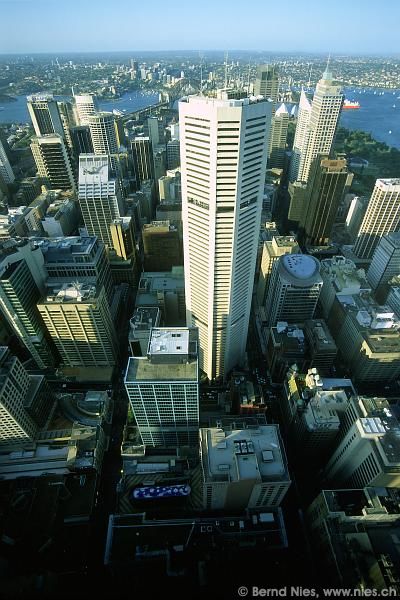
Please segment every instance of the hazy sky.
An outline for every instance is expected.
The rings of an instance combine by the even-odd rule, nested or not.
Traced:
[[[252,50],[375,53],[400,53],[399,36],[400,0],[156,0],[0,0],[0,53],[136,50],[171,50],[244,49]]]

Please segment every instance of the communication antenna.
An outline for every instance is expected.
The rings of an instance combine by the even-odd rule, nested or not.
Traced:
[[[308,90],[311,86],[311,80],[312,68],[312,64],[310,64],[309,77],[307,86]]]
[[[200,96],[204,95],[203,94],[203,53],[202,55],[199,51],[200,63]]]
[[[224,88],[227,89],[228,81],[228,52],[226,52],[225,55],[225,77]]]
[[[250,78],[251,66],[249,61],[248,72],[248,76],[247,89],[248,95],[250,92]]]

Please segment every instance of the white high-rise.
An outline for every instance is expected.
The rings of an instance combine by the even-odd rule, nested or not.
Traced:
[[[118,145],[115,126],[115,121],[114,114],[109,112],[99,112],[99,113],[88,116],[88,124],[90,129],[93,145],[94,153],[98,155],[107,154],[114,154],[118,152]]]
[[[107,155],[81,154],[79,158],[79,187],[78,198],[85,226],[89,234],[97,237],[110,247],[113,247],[113,244],[110,226],[113,221],[123,215],[123,206],[120,194],[115,179],[109,179],[109,159]]]
[[[83,94],[81,95],[74,95],[75,109],[75,117],[78,125],[84,126],[89,125],[89,117],[96,114],[97,109],[97,105],[95,97],[89,94]]]
[[[311,106],[311,108],[303,90],[300,101],[298,123],[294,143],[294,148],[290,176],[290,181],[298,181],[307,182],[311,165],[314,159],[319,155],[330,155],[331,150],[344,98],[340,86],[334,84],[332,74],[327,68],[317,84]]]
[[[394,179],[379,179],[377,180],[363,220],[361,224],[354,250],[357,257],[367,259],[371,258],[376,247],[383,236],[389,233],[399,230],[400,226],[400,178]]]
[[[36,136],[41,136],[51,134],[57,134],[64,137],[64,129],[60,115],[57,102],[51,94],[42,94],[38,95],[32,95],[27,97],[27,106],[35,132]]]
[[[187,314],[187,324],[198,327],[200,347],[199,365],[209,378],[224,376],[243,360],[246,344],[257,252],[267,154],[269,143],[272,103],[253,99],[227,100],[192,96],[179,104],[181,140],[182,208],[184,235],[185,284]]]

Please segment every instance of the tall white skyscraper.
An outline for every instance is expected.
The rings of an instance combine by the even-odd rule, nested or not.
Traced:
[[[89,117],[96,114],[97,109],[97,105],[95,97],[89,94],[83,94],[81,95],[74,95],[74,106],[75,118],[78,125],[85,126],[89,124]]]
[[[332,74],[327,68],[317,84],[312,103],[311,108],[303,90],[302,92],[299,107],[298,123],[294,143],[294,148],[290,176],[290,181],[298,181],[307,182],[311,165],[314,159],[319,155],[330,155],[344,97],[339,86],[334,84]]]
[[[300,97],[298,114],[294,140],[293,145],[293,150],[291,159],[289,177],[290,181],[297,181],[299,172],[301,158],[305,147],[307,146],[309,134],[309,126],[311,110],[311,104],[306,95],[303,88]]]
[[[109,159],[107,155],[81,154],[79,158],[79,185],[78,198],[85,226],[89,234],[96,236],[110,247],[114,247],[110,228],[111,223],[123,215],[123,206],[116,180],[109,178]]]
[[[115,124],[115,119],[113,113],[107,112],[99,112],[99,113],[88,116],[88,124],[90,128],[94,152],[97,155],[109,154],[114,154],[118,152],[118,145]]]
[[[373,253],[379,242],[384,235],[399,230],[400,226],[400,178],[394,179],[379,179],[377,180],[365,214],[359,230],[354,250],[357,257],[368,259],[372,258]]]
[[[209,378],[224,376],[244,358],[255,270],[272,107],[273,103],[248,99],[236,100],[213,99],[204,97],[190,97],[179,104],[181,141],[182,209],[184,237],[185,287],[188,325],[199,327],[200,350],[199,365]]]

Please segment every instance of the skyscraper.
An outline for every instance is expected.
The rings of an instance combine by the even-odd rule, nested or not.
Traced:
[[[271,135],[269,148],[268,165],[269,168],[283,168],[284,164],[286,143],[289,120],[289,113],[284,103],[283,102],[275,112],[272,118]]]
[[[78,125],[85,126],[89,124],[89,117],[96,114],[97,110],[97,104],[96,99],[93,95],[87,94],[80,95],[74,95],[74,100],[75,118]]]
[[[137,186],[139,189],[143,181],[154,179],[154,168],[153,147],[151,139],[148,137],[135,137],[131,143],[131,147]]]
[[[193,328],[152,328],[147,357],[130,357],[125,377],[125,386],[143,444],[150,446],[197,446],[199,437],[199,387],[197,331]]]
[[[72,190],[76,192],[76,183],[69,154],[62,136],[57,134],[47,134],[32,139],[31,148],[39,176],[47,179],[52,189]]]
[[[60,116],[57,102],[51,94],[43,94],[39,95],[27,96],[27,103],[28,111],[30,115],[36,136],[43,136],[49,134],[57,134],[64,138],[65,134],[63,124]]]
[[[371,263],[367,273],[368,280],[374,290],[386,283],[393,277],[400,274],[400,232],[395,232],[382,237],[373,255]]]
[[[28,374],[18,359],[12,356],[7,347],[0,347],[0,445],[25,442],[33,439],[37,430],[37,425],[25,408],[24,404],[31,386],[31,380]]]
[[[320,274],[320,262],[311,255],[295,254],[287,254],[274,261],[265,308],[269,326],[275,326],[278,321],[285,321],[289,323],[297,323],[313,318],[323,283]]]
[[[281,255],[297,253],[300,251],[297,241],[294,236],[274,236],[271,241],[265,241],[263,245],[260,270],[257,288],[257,299],[260,306],[264,305],[268,291],[274,262],[278,260]]]
[[[2,142],[0,139],[0,176],[3,180],[5,184],[10,184],[14,182],[15,178],[14,174],[9,161],[5,150]]]
[[[123,207],[116,180],[109,178],[109,159],[107,155],[99,155],[81,154],[79,158],[79,188],[78,197],[85,226],[89,234],[99,237],[107,246],[112,247],[112,239],[110,226],[114,219],[118,219],[123,213]]]
[[[65,283],[48,287],[46,296],[41,299],[37,305],[47,329],[55,344],[60,354],[63,366],[71,367],[113,367],[117,361],[117,338],[104,287],[89,284],[73,283]]]
[[[296,130],[290,176],[291,181],[298,181],[307,182],[312,162],[319,155],[330,155],[343,101],[343,96],[340,86],[334,84],[332,74],[327,68],[317,84],[311,106],[306,97],[304,91],[302,91],[299,108],[298,124]]]
[[[0,347],[0,444],[20,443],[28,440],[34,436],[38,427],[44,427],[51,416],[55,401],[55,398],[43,375],[33,374],[28,373],[17,357],[13,356],[7,347]]]
[[[182,207],[184,234],[184,248],[187,324],[199,327],[200,349],[200,367],[210,379],[225,375],[243,359],[246,343],[256,260],[272,106],[269,102],[246,99],[238,100],[225,100],[202,97],[190,97],[179,105],[180,116],[182,173]]]
[[[354,248],[354,252],[358,258],[368,259],[372,258],[374,251],[382,237],[387,234],[398,230],[400,225],[400,178],[395,179],[378,179],[376,183],[360,228]]]
[[[254,94],[263,96],[266,98],[270,98],[275,104],[278,99],[279,83],[278,70],[275,65],[267,64],[262,65],[258,65],[257,74],[254,86]]]
[[[348,172],[346,159],[332,160],[325,157],[317,157],[314,161],[310,171],[310,175],[307,186],[306,199],[299,224],[300,235],[305,243],[312,245],[323,245],[329,242],[340,202],[344,195],[346,187],[350,186],[353,175]]]
[[[114,114],[110,112],[99,112],[99,113],[88,116],[87,120],[89,125],[92,139],[93,148],[96,155],[101,155],[108,154],[106,155],[116,154],[118,151],[118,144],[116,132],[115,119]]]
[[[45,336],[46,330],[36,306],[41,294],[28,265],[27,261],[16,254],[5,257],[0,265],[0,311],[3,318],[7,320],[13,332],[28,350],[39,368],[46,368],[54,365],[54,356]]]

